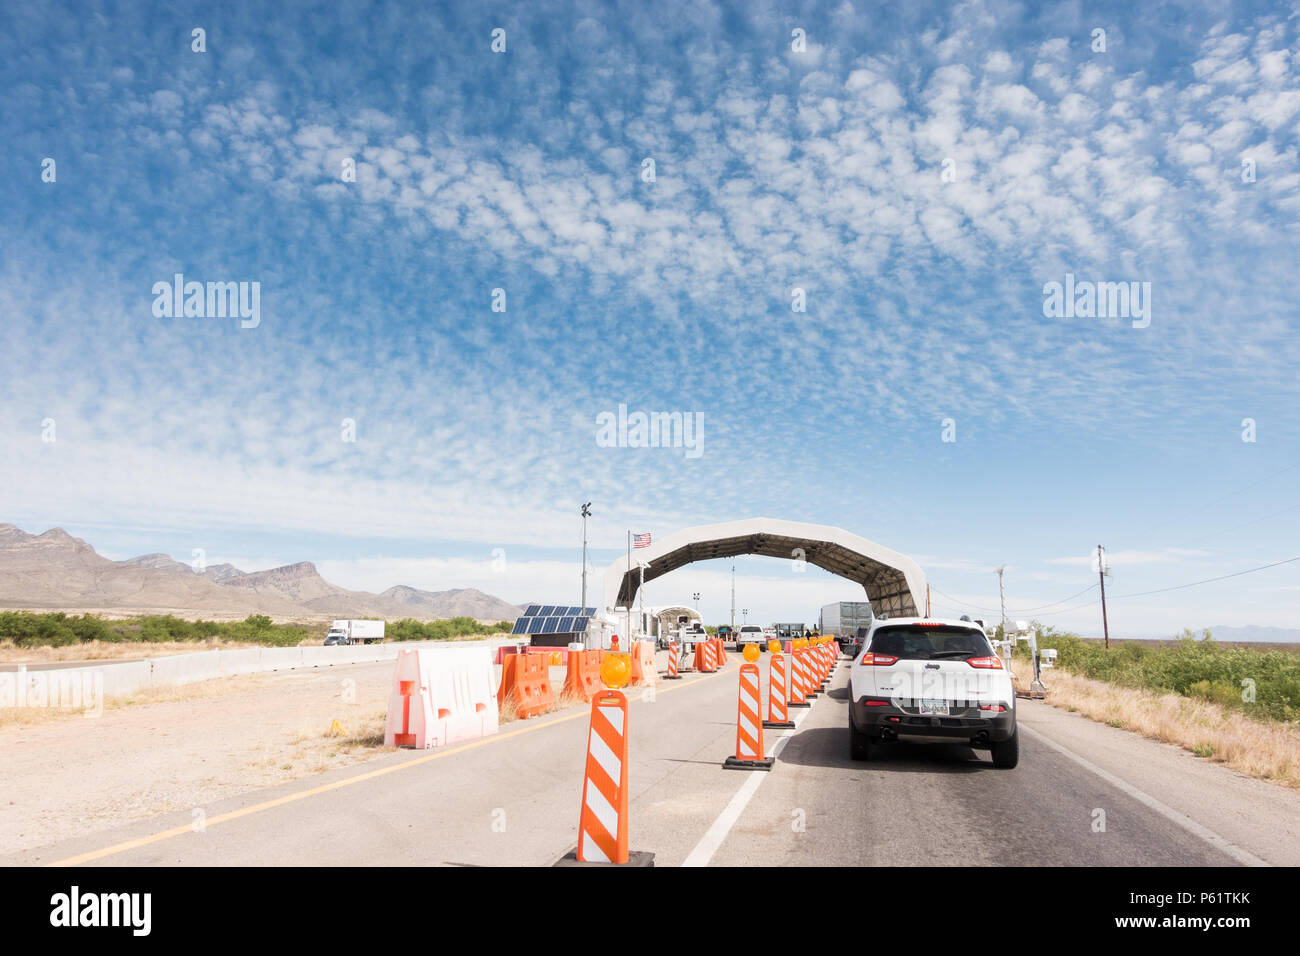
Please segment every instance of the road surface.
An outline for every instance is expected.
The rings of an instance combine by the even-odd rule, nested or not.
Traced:
[[[960,745],[900,745],[868,764],[847,759],[847,660],[793,731],[768,731],[767,752],[780,748],[771,773],[724,770],[721,764],[734,748],[738,657],[732,654],[724,671],[661,683],[651,701],[630,690],[630,848],[654,852],[656,865],[1135,865],[1220,866],[1300,863],[1300,795],[1198,760],[1185,752],[1035,702],[1021,701],[1021,760],[1016,770],[993,769],[988,753]],[[582,708],[504,725],[497,735],[442,750],[389,752],[365,763],[220,802],[1,857],[4,864],[213,865],[551,865],[575,847],[589,712]]]

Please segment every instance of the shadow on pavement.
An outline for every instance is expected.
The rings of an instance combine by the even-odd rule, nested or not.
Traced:
[[[856,761],[849,758],[849,733],[847,727],[822,727],[800,730],[782,750],[776,765],[785,764],[846,769],[860,771],[939,773],[972,773],[995,769],[987,752],[975,749],[964,743],[940,743],[928,744],[897,742],[873,747],[871,760]]]

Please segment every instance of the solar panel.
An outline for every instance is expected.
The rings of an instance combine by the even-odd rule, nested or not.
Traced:
[[[549,635],[582,634],[586,632],[591,618],[595,613],[595,608],[574,606],[529,604],[521,617],[517,619],[511,632],[514,635],[529,635],[544,634]]]

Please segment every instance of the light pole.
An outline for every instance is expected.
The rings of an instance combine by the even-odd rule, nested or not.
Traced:
[[[995,569],[999,579],[1002,639],[1006,668],[1010,669],[1011,663],[1015,648],[1015,638],[1008,638],[1006,613],[1005,608],[1005,594],[1003,580],[1005,565]],[[1010,644],[1005,643],[1010,640]]]
[[[731,568],[731,602],[730,625],[734,633],[734,620],[736,608],[735,605],[735,562],[733,557]]]
[[[747,619],[748,609],[742,609],[742,625],[747,623]]]
[[[698,592],[693,592],[693,599],[695,603],[695,608],[698,616],[699,610],[699,602],[701,598],[701,594]]]
[[[591,516],[590,506],[591,502],[581,505],[581,513],[583,525],[583,547],[582,570],[582,595],[581,604],[585,614],[586,603],[587,561],[587,518]]]

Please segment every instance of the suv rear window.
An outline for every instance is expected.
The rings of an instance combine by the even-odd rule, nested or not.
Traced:
[[[982,632],[970,628],[941,626],[901,625],[879,628],[873,637],[869,648],[871,652],[894,656],[906,660],[950,659],[959,660],[971,657],[992,656],[993,652]]]

